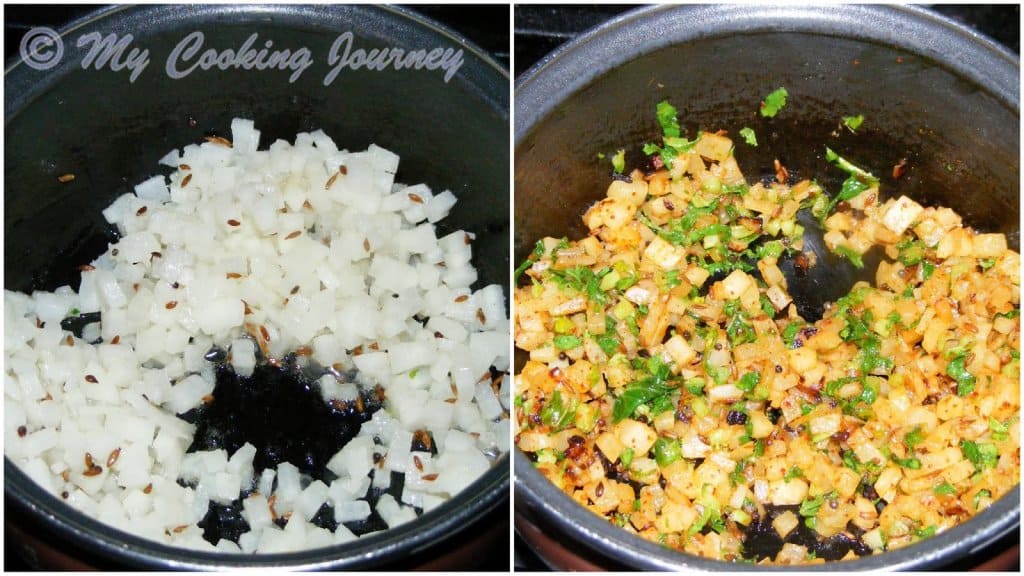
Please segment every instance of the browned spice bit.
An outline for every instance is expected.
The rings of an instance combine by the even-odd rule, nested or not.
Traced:
[[[305,209],[312,209],[313,207],[311,203],[307,200],[306,199],[303,203],[302,207]]]
[[[895,179],[900,179],[905,172],[906,166],[908,161],[907,158],[903,158],[892,168],[892,177]]]
[[[343,165],[342,165],[340,166],[339,167],[339,172],[343,175],[347,175],[348,173],[348,171],[347,166]]]
[[[339,362],[340,363],[334,363],[331,365],[332,369],[338,372],[342,371],[344,368],[343,364]]]
[[[154,258],[162,258],[162,253],[158,251],[153,251],[155,252],[151,252],[150,259],[151,263]]]
[[[177,301],[170,301],[165,304],[165,308],[169,310],[174,308],[178,305]]]
[[[73,346],[74,345],[74,341],[73,336],[69,334],[70,335],[67,335],[65,339],[65,343],[69,346]]]
[[[153,487],[152,483],[150,483],[146,485],[146,486],[143,490],[144,495],[145,494],[150,494],[152,491]]]
[[[457,399],[458,395],[458,390],[454,383],[455,382],[450,382],[450,390],[455,398]]]
[[[25,437],[27,434],[27,427],[23,425],[22,425],[17,428],[17,433],[19,437]]]
[[[416,468],[421,472],[423,471],[423,465],[421,459],[417,456],[419,455],[413,455],[413,462]]]
[[[226,278],[229,279],[234,279],[241,278],[241,274],[240,273],[232,272],[227,272],[226,274]]]
[[[298,356],[311,356],[313,352],[312,348],[308,346],[301,346],[295,350],[295,354]]]
[[[364,239],[363,243],[364,251],[370,252],[371,247],[370,243],[368,239]]]
[[[445,400],[446,403],[453,404],[457,402],[458,401],[454,398],[450,398]]]
[[[273,520],[276,520],[278,516],[274,507],[276,500],[276,494],[272,494],[268,499],[268,506],[270,510],[271,514]]]
[[[42,322],[38,317],[36,319],[35,326],[40,329],[44,328],[46,322]]]
[[[212,394],[208,394],[203,396],[201,400],[203,404],[210,404],[214,401],[214,397]]]
[[[269,342],[270,340],[270,336],[268,330],[264,325],[260,325],[259,327],[259,331],[261,336],[263,340]]]
[[[227,225],[235,227],[240,226],[240,222],[236,219],[229,219],[228,221],[227,219]]]
[[[372,350],[377,351],[379,350],[379,344],[376,342],[374,342],[370,344],[369,343],[368,348]]]
[[[189,173],[181,180],[180,187],[183,188],[187,186],[190,182],[192,178],[193,174]]]
[[[603,482],[599,482],[595,489],[595,495],[599,498],[603,496],[604,494],[604,484]]]
[[[469,234],[468,233],[464,233],[464,242],[466,245],[470,245],[471,243],[471,238]]]
[[[208,136],[204,138],[208,142],[230,148],[232,148],[232,142],[220,136]]]
[[[119,254],[119,249],[115,248],[111,251],[112,256],[118,256]]]
[[[134,292],[138,292],[139,287],[139,283],[134,283],[133,286],[133,290]]]
[[[466,301],[470,297],[467,295],[460,295],[454,299],[454,302],[459,303]]]
[[[146,205],[143,206],[137,210],[136,215],[137,216],[141,216],[147,212],[148,208]]]
[[[112,468],[118,459],[121,453],[121,448],[119,447],[113,450],[108,456],[106,463],[108,468]]]
[[[481,324],[486,324],[486,318],[485,314],[481,308],[478,308],[476,312],[476,317]]]
[[[197,125],[197,120],[193,117],[190,114],[187,118],[187,123],[190,128],[195,128]]]
[[[300,290],[300,286],[299,285],[295,285],[290,291],[291,296],[292,295],[296,294]]]
[[[333,399],[329,401],[331,407],[337,411],[343,411],[347,409],[347,403],[343,401],[337,399]]]
[[[434,335],[435,338],[444,338],[444,334],[439,331],[435,331],[433,335]]]
[[[384,388],[378,383],[374,388],[374,395],[378,402],[383,403],[386,399],[386,394]]]
[[[284,206],[277,211],[280,213],[288,213],[289,211],[287,206]]]
[[[62,491],[61,496],[63,499],[67,499],[69,498],[69,494],[68,491]]]
[[[355,402],[356,411],[362,413],[365,409],[365,405],[363,399],[361,395],[357,395]]]
[[[353,349],[352,354],[354,356],[358,356],[362,354],[363,354],[363,347],[364,346],[360,345]]]
[[[62,471],[60,475],[63,481],[66,482],[69,480],[70,476],[70,469],[66,469]]]
[[[76,179],[74,173],[68,173],[62,175],[57,178],[58,182],[63,183],[68,183]]]
[[[375,465],[381,466],[383,461],[384,461],[384,457],[381,453],[374,452],[372,458]]]
[[[244,315],[248,315],[252,314],[252,310],[246,301],[242,300],[244,307]]]
[[[421,444],[429,451],[432,447],[432,440],[430,434],[426,430],[421,429],[414,431],[414,438]]]
[[[778,159],[774,159],[774,164],[776,175],[776,180],[780,183],[785,184],[789,179],[789,173],[787,169],[782,165]]]
[[[77,268],[81,271],[90,271],[95,270],[95,266],[87,264],[83,265],[81,265]]]
[[[95,465],[94,460],[91,454],[92,453],[86,452],[85,456],[84,457],[84,461],[86,468],[90,468],[94,466]]]
[[[301,235],[301,231],[299,229],[288,234],[285,238],[286,240],[291,239],[293,239]]]
[[[801,252],[794,257],[794,268],[798,276],[805,276],[809,268],[809,259],[805,253]]]
[[[188,528],[188,525],[180,525],[176,527],[173,530],[174,533],[180,533],[184,531]]]
[[[98,383],[98,380],[94,375],[90,374],[86,374],[84,378],[86,382],[93,383]]]
[[[423,204],[424,202],[423,198],[420,196],[414,193],[408,193],[407,195],[410,200],[411,201],[418,204]]]
[[[43,401],[49,401],[53,400],[53,397],[52,396],[48,391],[46,395],[40,400]]]
[[[436,473],[430,473],[432,474],[427,474],[422,476],[421,479],[425,481],[434,481],[438,478],[438,474]]]
[[[328,179],[325,185],[325,190],[329,190],[333,185],[337,179],[339,175],[339,173],[335,173]]]
[[[191,167],[187,164],[180,164],[179,166],[179,170],[191,170]]]
[[[115,335],[111,340],[110,344],[111,343],[113,345],[118,345],[120,341],[120,337],[119,335]]]

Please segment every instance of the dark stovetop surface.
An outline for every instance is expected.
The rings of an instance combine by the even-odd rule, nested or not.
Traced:
[[[464,6],[419,6],[408,7],[445,25],[464,36],[481,48],[507,70],[510,62],[510,48],[508,20],[509,10],[508,5]],[[42,7],[30,5],[5,5],[4,10],[5,46],[5,60],[17,55],[21,38],[34,26],[46,26],[56,29],[73,20],[96,10],[101,6],[55,5]],[[509,567],[508,535],[503,538],[499,536],[495,547],[479,557],[475,570],[507,572]],[[30,569],[17,552],[15,546],[5,538],[3,567],[5,571],[21,571]],[[510,511],[507,505],[500,507],[481,521],[489,526],[510,526]]]
[[[517,5],[514,10],[514,76],[519,77],[547,54],[592,27],[635,7],[614,5],[562,6],[540,5]],[[1009,5],[931,5],[930,8],[985,35],[1019,54],[1020,17],[1019,4]],[[515,570],[547,570],[546,566],[516,533],[514,549]],[[1019,534],[1015,533],[998,542],[976,558],[956,563],[947,569],[960,571],[965,570],[1019,543]]]

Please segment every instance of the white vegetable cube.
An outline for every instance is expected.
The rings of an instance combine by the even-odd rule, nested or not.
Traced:
[[[883,225],[897,235],[903,234],[906,230],[918,217],[924,210],[922,206],[914,201],[905,196],[901,196],[888,206],[882,218]]]
[[[663,239],[656,236],[648,245],[644,251],[644,259],[649,260],[664,269],[670,269],[677,265],[683,256],[683,252],[679,249]]]

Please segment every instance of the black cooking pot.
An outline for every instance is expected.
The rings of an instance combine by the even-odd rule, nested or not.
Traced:
[[[926,10],[913,7],[867,6],[690,6],[647,7],[615,18],[546,57],[517,82],[515,128],[515,261],[524,261],[536,240],[544,236],[582,237],[586,232],[580,217],[590,204],[603,197],[612,173],[608,158],[625,145],[627,166],[641,166],[646,160],[639,146],[662,135],[654,114],[656,103],[666,98],[677,107],[684,132],[725,129],[734,135],[745,125],[754,129],[760,146],[736,145],[735,155],[748,180],[775,177],[774,160],[779,159],[794,179],[815,178],[833,195],[846,175],[825,162],[825,145],[881,177],[883,195],[906,195],[924,204],[950,206],[978,230],[1006,233],[1012,248],[1019,250],[1019,75],[1017,58],[986,39]],[[572,501],[537,472],[520,451],[514,455],[516,529],[551,565],[562,568],[630,567],[644,569],[734,570],[737,565],[681,554],[627,533]],[[825,569],[929,569],[963,558],[1019,527],[1019,486],[969,522],[907,548],[852,561],[825,565]],[[804,278],[783,267],[800,313],[809,319],[819,318],[824,304],[846,294],[857,279],[873,279],[879,253],[869,253],[863,271],[827,253],[816,224],[806,221],[808,247],[818,254],[818,265]],[[761,118],[758,105],[767,94],[779,86],[787,88],[790,101],[774,119]],[[861,114],[866,118],[855,135],[840,126],[841,117]],[[894,179],[892,168],[906,158],[905,174]]]
[[[322,129],[342,147],[359,151],[374,142],[402,156],[396,182],[426,183],[436,190],[451,189],[460,200],[449,217],[438,226],[439,235],[461,228],[477,234],[473,249],[481,284],[505,283],[508,267],[508,73],[463,38],[409,10],[393,7],[345,6],[222,6],[160,6],[106,9],[72,23],[61,31],[64,55],[57,65],[40,71],[20,59],[8,63],[5,78],[5,289],[25,291],[75,284],[76,268],[104,251],[110,238],[101,210],[140,181],[164,169],[157,164],[162,155],[213,134],[229,137],[232,117],[255,119],[264,148],[278,138],[292,140],[298,132]],[[482,477],[455,498],[409,524],[344,545],[289,554],[235,555],[181,551],[115,530],[81,514],[42,490],[5,458],[5,518],[9,535],[19,536],[29,555],[44,565],[194,569],[264,566],[299,568],[445,567],[480,564],[480,550],[507,536],[509,458],[506,454]],[[197,69],[175,80],[164,68],[176,46],[197,30],[205,35],[202,49],[238,50],[254,32],[257,51],[272,41],[272,49],[308,50],[313,64],[294,77],[295,70]],[[350,52],[387,47],[448,50],[449,62],[458,52],[462,65],[445,69],[341,69],[328,86],[325,81],[334,66],[329,60],[333,42],[351,31]],[[79,47],[78,39],[94,32],[134,38],[125,53],[96,70],[97,58],[86,61],[89,45]],[[112,70],[133,48],[148,49],[149,64],[132,81],[130,69]],[[198,61],[198,54],[175,61],[179,73]],[[55,53],[54,44],[38,44],[40,62]],[[58,183],[63,174],[75,174],[72,182]]]

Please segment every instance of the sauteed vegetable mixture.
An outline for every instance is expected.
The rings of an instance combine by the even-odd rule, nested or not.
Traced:
[[[516,379],[515,440],[538,469],[579,503],[625,529],[666,546],[714,559],[789,564],[852,558],[903,546],[947,530],[980,512],[1019,482],[1019,259],[1002,234],[976,233],[948,208],[922,206],[907,197],[881,199],[878,178],[827,148],[826,159],[849,174],[839,193],[828,195],[811,179],[792,183],[785,168],[777,163],[775,182],[748,184],[733,155],[733,142],[722,132],[683,139],[672,106],[663,101],[656,112],[665,134],[661,145],[647,144],[654,170],[623,175],[623,158],[613,159],[617,171],[604,197],[582,216],[591,233],[580,240],[543,238],[517,273],[525,275],[515,292],[515,344],[530,355]],[[866,251],[880,245],[885,253],[872,285],[857,283],[813,324],[799,317],[778,262],[791,257],[797,269],[815,266],[813,253],[804,254],[800,210],[809,210],[824,226],[826,247],[860,267]]]

